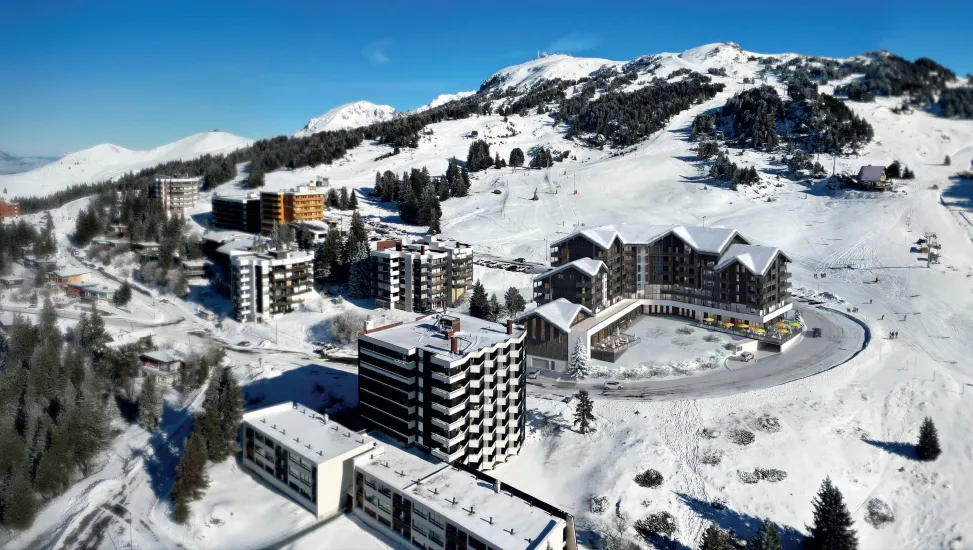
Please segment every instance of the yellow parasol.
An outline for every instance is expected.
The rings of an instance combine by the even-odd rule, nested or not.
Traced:
[[[798,321],[794,321],[790,323],[790,326],[793,327],[798,328],[796,327],[801,327],[801,323],[797,322]]]
[[[734,327],[735,326],[734,323],[730,322],[727,322],[723,323],[725,327],[730,328]]]
[[[789,333],[789,330],[785,328],[780,328],[782,329],[777,329],[776,333],[783,334]]]
[[[761,328],[758,328],[754,329],[754,332],[758,334],[763,334],[767,331],[766,330]]]
[[[775,325],[779,327],[786,327],[789,325],[785,322],[777,322]]]
[[[748,329],[750,328],[749,325],[745,324],[744,324],[737,325],[737,328],[744,329]]]
[[[707,317],[703,319],[703,321],[708,322],[713,322],[715,319],[711,317]]]

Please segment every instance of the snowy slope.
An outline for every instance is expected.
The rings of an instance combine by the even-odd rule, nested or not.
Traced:
[[[429,103],[411,111],[416,113],[425,111],[431,108],[439,106],[449,102],[465,98],[473,95],[477,92],[467,91],[469,92],[460,92],[453,94],[441,94]]]
[[[360,127],[369,125],[373,123],[389,120],[395,117],[397,113],[394,107],[386,105],[377,105],[364,100],[337,106],[324,114],[309,121],[306,126],[293,135],[298,138],[305,137],[321,132]]]
[[[481,91],[499,88],[509,88],[526,89],[543,80],[552,80],[558,78],[565,80],[574,80],[584,77],[591,76],[603,66],[619,67],[624,63],[600,58],[583,58],[562,54],[551,54],[517,65],[505,68],[494,74],[481,85]]]
[[[135,151],[111,144],[103,144],[69,154],[54,162],[24,173],[0,176],[0,188],[5,188],[7,197],[41,195],[54,192],[78,183],[94,183],[114,178],[127,172],[140,170],[173,160],[187,160],[207,154],[222,154],[247,146],[253,141],[226,132],[215,131],[201,133],[146,151]]]

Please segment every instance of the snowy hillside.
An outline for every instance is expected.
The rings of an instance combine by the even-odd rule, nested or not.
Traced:
[[[613,61],[597,58],[583,58],[562,54],[551,54],[517,65],[500,70],[484,81],[479,91],[510,88],[523,89],[529,88],[540,81],[557,79],[570,80],[591,76],[603,66],[620,67],[622,62]]]
[[[54,192],[78,183],[94,183],[114,178],[128,172],[140,170],[173,160],[187,160],[208,154],[222,154],[247,146],[253,141],[226,132],[214,131],[196,134],[180,140],[145,151],[135,151],[111,144],[103,144],[70,154],[39,168],[18,174],[0,176],[0,188],[6,189],[6,197],[39,196]]]
[[[306,126],[293,135],[298,138],[305,137],[324,131],[331,131],[366,126],[376,122],[386,121],[395,117],[397,113],[394,107],[386,105],[378,105],[365,101],[359,101],[335,107],[319,117],[311,119]]]
[[[422,112],[449,102],[465,98],[473,95],[477,92],[460,92],[453,94],[441,94],[434,99],[429,103],[409,112]]]

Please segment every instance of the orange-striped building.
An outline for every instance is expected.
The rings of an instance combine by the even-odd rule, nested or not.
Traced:
[[[325,192],[317,190],[315,186],[301,186],[294,189],[278,191],[269,191],[261,192],[261,230],[264,235],[270,235],[275,224],[282,225],[291,222],[298,222],[324,219],[325,203]]]

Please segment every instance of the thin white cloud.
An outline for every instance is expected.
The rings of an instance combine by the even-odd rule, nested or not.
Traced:
[[[391,60],[386,52],[393,43],[391,39],[386,39],[368,45],[363,48],[362,52],[366,59],[370,62],[377,65],[383,65],[389,63]]]
[[[573,33],[556,39],[547,46],[546,51],[553,53],[576,53],[593,49],[598,46],[599,40],[597,36],[577,33]]]

